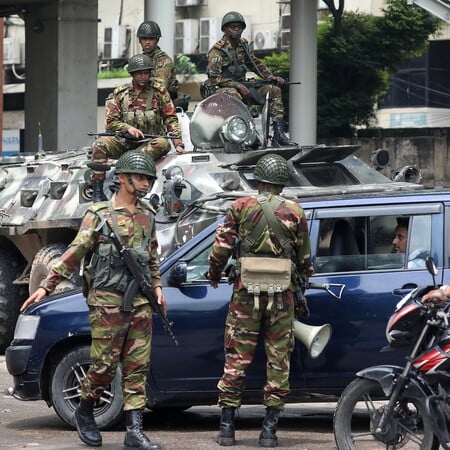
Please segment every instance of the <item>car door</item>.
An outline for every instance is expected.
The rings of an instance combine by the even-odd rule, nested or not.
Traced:
[[[224,360],[223,342],[225,326],[225,321],[232,292],[232,287],[224,275],[217,289],[213,289],[206,278],[208,267],[208,258],[214,239],[215,225],[193,239],[190,250],[184,254],[178,254],[176,258],[167,265],[163,276],[164,293],[168,307],[168,317],[174,323],[173,330],[179,343],[177,348],[165,334],[157,320],[155,326],[152,365],[152,373],[158,389],[170,396],[170,392],[191,392],[197,395],[216,395],[217,383],[223,372]],[[264,383],[266,370],[263,352],[260,344],[257,353],[246,378],[246,392],[260,390]]]
[[[358,370],[375,364],[402,364],[402,352],[379,352],[386,345],[385,334],[386,323],[395,305],[405,293],[417,286],[432,284],[432,278],[425,267],[425,262],[411,268],[408,255],[417,250],[433,256],[441,268],[443,264],[443,205],[437,202],[428,204],[396,204],[325,208],[315,210],[310,230],[316,274],[310,280],[319,283],[342,283],[346,285],[342,300],[336,300],[322,291],[310,290],[306,293],[311,313],[308,323],[314,325],[330,323],[333,329],[331,341],[320,357],[316,359],[308,357],[304,349],[300,361],[309,388],[323,392],[334,392],[348,384]],[[397,217],[409,218],[408,247],[405,254],[392,254],[392,237]],[[443,280],[441,270],[437,282]]]

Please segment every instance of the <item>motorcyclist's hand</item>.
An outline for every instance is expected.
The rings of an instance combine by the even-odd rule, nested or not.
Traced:
[[[143,139],[144,137],[144,133],[140,130],[132,126],[131,126],[126,130],[133,138],[138,139]]]
[[[41,287],[39,287],[36,291],[29,296],[22,305],[20,309],[20,313],[26,310],[29,306],[33,304],[38,303],[47,295],[47,293],[45,289]]]
[[[241,84],[240,84],[236,86],[236,88],[243,99],[245,103],[250,103],[252,98],[252,96],[250,90],[245,86]]]
[[[433,300],[437,301],[436,305],[441,306],[447,301],[446,297],[440,289],[436,289],[431,291],[430,291],[421,298],[422,302],[426,305],[430,305],[433,301]]]
[[[281,86],[285,84],[285,79],[279,76],[272,76],[268,78],[271,81],[275,84],[279,86]]]

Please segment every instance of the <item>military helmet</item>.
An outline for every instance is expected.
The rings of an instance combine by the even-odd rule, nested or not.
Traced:
[[[222,19],[221,30],[223,31],[224,27],[228,24],[234,22],[238,22],[242,23],[244,30],[246,27],[246,23],[244,18],[242,14],[238,12],[234,11],[230,11],[224,15]]]
[[[161,31],[159,26],[156,22],[152,21],[145,21],[140,24],[140,25],[137,30],[137,37],[140,38],[144,37],[147,38],[160,38],[161,36]]]
[[[141,174],[156,179],[156,169],[155,164],[152,158],[147,154],[141,151],[135,150],[133,151],[128,151],[121,156],[117,162],[115,169],[116,174],[122,173],[135,174]]]
[[[259,181],[273,184],[278,185],[285,185],[288,179],[288,168],[286,160],[281,156],[277,154],[269,154],[260,158],[257,163],[255,167],[254,174],[254,178]]]
[[[153,64],[151,59],[147,56],[143,54],[139,54],[131,57],[128,62],[127,69],[129,73],[142,70],[150,70],[153,68]]]

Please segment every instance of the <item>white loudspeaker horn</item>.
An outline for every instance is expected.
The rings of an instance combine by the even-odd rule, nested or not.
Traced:
[[[321,326],[313,326],[304,324],[294,318],[294,336],[305,345],[311,358],[317,358],[322,352],[330,340],[332,332],[332,328],[330,324],[325,324]]]

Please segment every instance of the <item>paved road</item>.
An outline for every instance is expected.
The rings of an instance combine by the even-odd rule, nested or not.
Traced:
[[[5,367],[4,356],[0,356],[0,449],[73,450],[90,448],[80,442],[75,431],[67,427],[44,402],[22,402],[4,394],[5,389],[11,385],[12,381]],[[165,450],[213,450],[224,449],[215,443],[220,414],[218,407],[194,407],[182,413],[165,414],[149,412],[145,414],[144,428],[150,439],[161,444]],[[279,420],[279,449],[314,450],[336,450],[332,433],[332,416],[335,404],[294,404],[288,406]],[[237,421],[237,444],[234,448],[241,450],[258,448],[258,436],[261,423],[264,416],[263,406],[255,407],[245,406],[239,410]],[[99,449],[110,450],[122,450],[124,432],[122,428],[103,432],[103,446]]]

